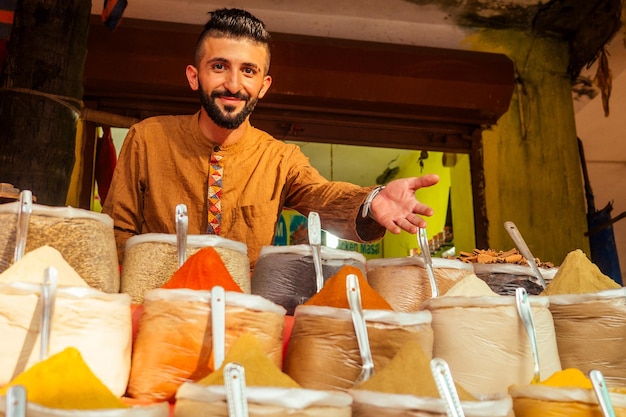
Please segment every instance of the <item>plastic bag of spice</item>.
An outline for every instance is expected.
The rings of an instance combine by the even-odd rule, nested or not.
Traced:
[[[177,236],[172,234],[149,233],[131,237],[126,243],[121,278],[121,291],[131,295],[133,303],[142,303],[146,292],[160,287],[168,281],[179,268]],[[250,293],[250,263],[247,253],[247,247],[244,243],[231,240],[215,235],[189,235],[187,239],[186,256],[187,260],[202,248],[211,247],[217,252],[229,273],[244,293]]]
[[[353,416],[421,416],[425,417],[446,415],[446,409],[445,404],[440,395],[430,365],[430,359],[424,353],[419,345],[412,340],[404,344],[388,365],[375,373],[371,378],[348,391],[353,396]],[[490,396],[477,398],[455,382],[452,378],[465,415],[472,416],[505,417],[512,411],[511,398],[507,395]]]
[[[516,417],[532,417],[539,416],[562,417],[594,417],[603,415],[591,382],[580,370],[573,368],[568,368],[554,374],[549,378],[537,384],[517,384],[510,387],[509,392],[513,400],[513,409]],[[626,417],[626,388],[613,386],[607,383],[610,398],[616,417]]]
[[[128,393],[129,397],[149,401],[159,401],[172,399],[180,385],[186,381],[197,381],[212,372],[212,346],[211,291],[183,289],[155,289],[146,293],[143,313],[140,320],[133,351]],[[225,292],[225,353],[241,334],[248,332],[254,334],[259,340],[265,351],[278,367],[282,367],[282,341],[285,312],[283,308],[259,296],[234,292]]]
[[[626,288],[619,288],[595,293],[554,295],[549,296],[550,302],[549,307],[553,317],[559,354],[563,368],[576,368],[586,373],[595,369],[602,372],[608,385],[626,386]]]
[[[86,362],[98,378],[117,396],[121,396],[125,393],[130,371],[131,349],[131,331],[130,298],[127,294],[109,294],[87,287],[64,287],[58,286],[56,293],[54,312],[51,321],[49,351],[51,355],[70,347],[77,348]],[[39,332],[41,316],[40,294],[42,286],[32,283],[15,282],[7,284],[0,284],[0,333],[2,341],[0,345],[0,386],[5,384],[40,360],[40,347]]]
[[[529,266],[507,263],[493,263],[489,264],[477,263],[473,263],[472,266],[476,275],[488,284],[493,291],[500,295],[515,295],[516,288],[521,287],[525,288],[529,295],[539,295],[543,289]],[[540,271],[546,283],[550,283],[556,274],[559,268],[541,268]]]
[[[360,373],[362,364],[350,309],[320,306],[302,305],[296,308],[293,327],[285,360],[284,371],[305,388],[324,390],[344,390],[352,388]],[[431,317],[430,312],[396,312],[384,310],[363,310],[374,364],[374,370],[381,369],[392,359],[404,343],[411,340],[418,342],[426,354],[431,357],[433,342],[433,333],[430,325]]]
[[[270,358],[266,355],[257,339],[249,333],[245,333],[235,341],[220,368],[196,383],[187,382],[182,384],[176,395],[175,417],[195,417],[199,415],[221,416],[225,417],[229,416],[226,395],[224,370],[229,363],[235,363],[243,367],[245,382],[245,395],[250,416],[258,416],[347,417],[351,416],[351,397],[343,392],[304,390],[292,379],[280,370]]]
[[[120,288],[120,280],[119,265],[113,229],[113,221],[108,215],[87,210],[68,207],[55,207],[33,204],[30,218],[25,250],[26,253],[43,246],[48,245],[58,250],[71,267],[93,288],[110,293],[118,293]],[[0,204],[0,273],[11,265],[16,244],[17,214],[20,207],[20,202]]]
[[[515,297],[494,296],[480,297],[467,297],[457,296],[432,298],[423,303],[422,308],[432,314],[432,327],[434,334],[433,356],[444,359],[449,365],[455,380],[475,395],[490,395],[505,392],[510,385],[531,382],[533,375],[534,363],[530,341],[518,312]],[[561,370],[553,319],[549,309],[549,301],[546,297],[529,296],[539,355],[540,374],[546,376]]]
[[[402,311],[406,312],[419,311],[421,304],[432,296],[432,291],[423,258],[415,256],[400,258],[385,258],[368,260],[366,264],[367,278],[370,285],[389,302],[395,311]],[[472,265],[457,260],[438,258],[432,258],[433,270],[438,287],[439,295],[442,295],[464,277],[473,273]]]
[[[252,276],[252,293],[262,296],[284,307],[289,315],[293,315],[296,306],[305,302],[316,293],[316,273],[313,258],[313,252],[310,245],[294,245],[290,246],[266,246],[262,248]],[[362,254],[355,252],[322,247],[321,251],[322,269],[325,282],[345,265],[358,267],[364,275],[366,258]]]

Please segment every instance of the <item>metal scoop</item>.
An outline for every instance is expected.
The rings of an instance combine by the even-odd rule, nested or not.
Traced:
[[[184,204],[178,204],[176,207],[176,226],[177,244],[178,264],[179,268],[183,265],[186,260],[187,235],[188,233],[188,223],[187,206]]]
[[[432,260],[428,243],[428,239],[426,229],[418,228],[417,238],[425,265],[427,272],[431,288],[432,294],[432,298],[439,297],[438,288],[432,265]]]
[[[522,236],[515,224],[511,221],[504,222],[505,229],[506,229],[521,253],[526,259],[531,269],[535,275],[538,280],[540,285],[545,289],[546,287],[546,283],[535,261],[535,259]]]
[[[348,274],[346,278],[346,286],[347,296],[354,328],[357,338],[358,345],[362,362],[362,367],[361,372],[358,378],[355,382],[355,386],[369,379],[374,374],[374,365],[371,352],[366,323],[363,313],[362,306],[360,288],[358,278],[355,274]]]
[[[245,371],[243,366],[239,364],[230,362],[226,364],[223,371],[225,384],[228,409],[228,417],[248,417],[248,408],[246,392]]]
[[[8,388],[6,396],[6,417],[25,417],[26,413],[26,391],[23,385],[13,385]]]
[[[319,215],[317,212],[310,212],[308,216],[308,235],[309,243],[312,249],[313,254],[313,258],[316,276],[316,292],[318,292],[324,287],[324,280],[321,255],[321,223]]]
[[[594,390],[604,416],[605,417],[616,417],[616,416],[604,378],[602,373],[598,370],[592,370],[589,374]]]
[[[445,360],[438,358],[433,358],[430,363],[431,371],[437,386],[438,391],[445,404],[446,410],[447,417],[464,417],[464,413],[460,401],[448,364]]]
[[[32,192],[28,190],[23,190],[20,194],[20,205],[17,217],[16,242],[13,261],[14,263],[18,261],[24,256],[29,224],[30,215],[32,214]]]
[[[42,312],[40,334],[40,361],[47,359],[49,353],[50,337],[52,325],[52,321],[56,299],[57,285],[57,270],[53,267],[48,267],[44,273],[44,278],[41,289]]]
[[[526,290],[522,287],[518,287],[516,290],[516,303],[518,312],[529,338],[534,362],[533,378],[531,382],[532,384],[540,382],[540,370],[538,348],[534,323],[533,321],[531,308]]]
[[[214,363],[214,369],[221,367],[225,354],[225,297],[224,288],[220,286],[216,286],[211,289],[211,306],[212,328],[212,339]]]

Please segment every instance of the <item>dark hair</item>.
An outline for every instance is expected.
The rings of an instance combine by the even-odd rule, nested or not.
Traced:
[[[245,39],[250,40],[265,45],[268,53],[268,67],[269,65],[270,45],[271,37],[263,22],[245,10],[234,8],[222,8],[209,13],[210,17],[198,39],[195,50],[195,57],[196,65],[198,65],[203,51],[203,42],[208,37],[222,38]]]

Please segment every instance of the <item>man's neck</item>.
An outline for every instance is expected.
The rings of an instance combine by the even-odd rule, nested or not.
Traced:
[[[246,129],[247,120],[235,129],[227,129],[220,127],[214,123],[206,113],[202,110],[200,113],[199,122],[199,127],[202,133],[214,144],[227,146],[235,143],[241,139]]]

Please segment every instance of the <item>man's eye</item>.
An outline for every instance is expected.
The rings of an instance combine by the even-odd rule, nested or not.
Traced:
[[[225,67],[224,65],[220,63],[217,63],[213,65],[213,69],[216,70],[220,71],[225,69]]]
[[[249,75],[254,75],[258,72],[255,69],[251,68],[244,68],[243,70],[244,74]]]

